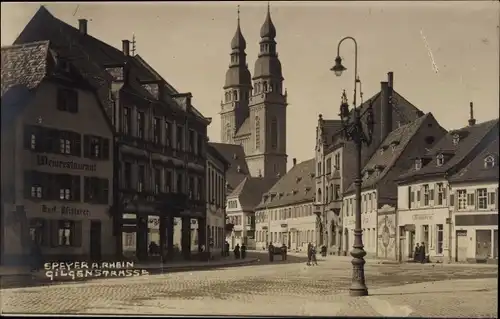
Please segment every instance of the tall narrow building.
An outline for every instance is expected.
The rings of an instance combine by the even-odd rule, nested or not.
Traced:
[[[249,102],[249,108],[250,114],[249,118],[251,130],[254,133],[252,137],[252,151],[247,153],[247,163],[252,176],[274,176],[278,175],[284,176],[287,170],[286,137],[286,93],[284,93],[283,84],[282,67],[276,49],[276,29],[271,18],[270,9],[268,4],[268,11],[263,25],[260,30],[260,50],[256,61],[252,80],[254,89]]]
[[[260,31],[260,50],[255,64],[254,75],[252,79],[248,69],[245,52],[246,42],[241,32],[238,9],[238,23],[236,33],[231,43],[231,63],[226,74],[226,80],[224,88],[224,100],[221,104],[221,141],[225,143],[242,145],[250,175],[254,177],[269,177],[284,176],[287,170],[286,139],[286,93],[284,93],[283,84],[282,68],[276,50],[276,29],[271,19],[269,5],[267,15]]]
[[[246,60],[246,42],[241,31],[239,12],[238,7],[238,19],[236,32],[231,42],[230,66],[226,73],[224,89],[224,98],[221,104],[221,142],[231,144],[238,144],[235,140],[235,136],[237,132],[242,126],[244,122],[248,117],[249,111],[248,106],[249,96],[252,88],[251,81],[251,77]]]

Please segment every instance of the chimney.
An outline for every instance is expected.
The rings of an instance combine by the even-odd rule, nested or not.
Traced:
[[[125,56],[129,56],[130,48],[130,41],[128,40],[122,40],[122,50]]]
[[[87,19],[80,19],[78,20],[79,22],[79,30],[81,34],[86,35],[87,35],[87,21],[88,23]]]
[[[472,126],[476,124],[476,119],[474,118],[473,111],[473,102],[470,102],[470,119],[468,121],[469,126]]]
[[[388,84],[389,88],[393,89],[393,72],[388,72]]]
[[[384,141],[389,134],[392,130],[392,106],[390,102],[391,89],[388,82],[381,82],[381,95],[380,124],[380,130],[381,134],[380,138],[380,142]]]
[[[295,166],[297,162],[297,159],[295,158],[293,158],[293,166]]]

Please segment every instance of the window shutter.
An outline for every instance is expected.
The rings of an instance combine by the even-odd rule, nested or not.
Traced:
[[[103,159],[108,160],[109,158],[109,154],[110,150],[109,148],[110,140],[106,138],[104,138],[103,141],[103,148],[102,153]]]
[[[60,110],[64,111],[65,109],[65,98],[64,94],[66,92],[62,89],[58,89],[57,94],[57,109]]]
[[[469,196],[468,202],[468,206],[475,206],[475,192],[471,193],[468,193],[468,198]]]
[[[30,126],[25,126],[24,129],[24,133],[23,140],[24,148],[27,149],[31,149],[31,135],[33,130],[32,129]],[[38,142],[37,140],[36,142]]]
[[[88,135],[84,135],[84,157],[86,158],[90,158],[90,137]]]
[[[50,220],[50,246],[52,247],[56,247],[58,246],[59,230],[59,221],[57,220]]]
[[[50,220],[42,220],[42,246],[46,247],[50,247],[51,234],[52,234],[50,226]]]
[[[73,140],[74,142],[74,155],[77,156],[81,156],[81,146],[82,148],[81,141],[81,136],[79,133],[75,133]]]
[[[455,194],[451,193],[449,197],[450,199],[450,206],[455,206],[456,209],[455,200]]]
[[[434,201],[434,189],[430,189],[429,192],[429,197],[430,201]]]
[[[442,190],[443,204],[444,205],[446,205],[447,197],[447,191],[446,186],[443,186]],[[450,205],[453,206],[453,203],[451,203],[451,198],[450,200]]]
[[[74,90],[72,90],[70,91],[71,97],[70,101],[71,105],[69,107],[71,112],[73,113],[77,113],[78,111],[78,91]]]
[[[73,239],[73,246],[76,247],[81,247],[82,245],[82,221],[75,221],[73,227],[74,234]]]

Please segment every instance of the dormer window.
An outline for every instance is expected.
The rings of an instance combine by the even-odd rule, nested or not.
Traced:
[[[444,156],[443,154],[439,154],[437,157],[437,166],[442,166],[444,163]]]
[[[493,168],[495,165],[495,158],[492,156],[491,155],[487,156],[484,160],[484,167],[487,168]]]
[[[458,144],[460,140],[460,136],[458,134],[454,134],[452,138],[452,140],[454,145],[458,145]]]
[[[421,169],[422,167],[422,160],[420,159],[416,159],[415,162],[415,170],[417,170],[417,171]]]
[[[387,150],[388,146],[387,145],[383,145],[385,146],[382,146],[380,150],[380,154],[384,154],[385,150]]]
[[[399,141],[393,141],[391,144],[392,151],[394,152],[399,144]]]

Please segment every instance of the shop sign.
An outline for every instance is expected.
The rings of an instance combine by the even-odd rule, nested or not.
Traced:
[[[43,213],[54,213],[59,214],[63,216],[74,217],[80,216],[89,217],[90,215],[90,211],[86,209],[81,209],[63,205],[64,206],[55,206],[43,205],[42,204],[41,209]]]

